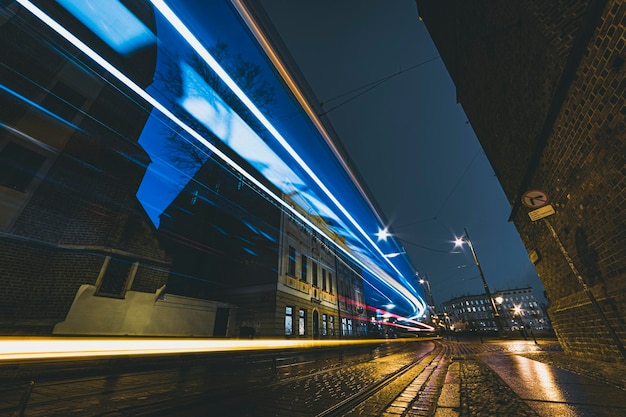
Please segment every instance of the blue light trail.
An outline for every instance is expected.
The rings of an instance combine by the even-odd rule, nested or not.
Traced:
[[[276,194],[259,180],[185,122],[160,100],[136,84],[121,71],[65,28],[28,0],[17,0],[20,4],[70,42],[196,141],[236,170],[249,181],[281,205],[283,209],[334,244],[336,249],[348,256],[365,270],[363,279],[373,286],[366,275],[383,285],[375,287],[393,301],[405,315],[413,318],[421,316],[425,310],[425,303],[408,281],[415,276],[405,256],[390,257],[385,254],[405,252],[393,238],[387,242],[377,243],[371,238],[381,227],[378,214],[370,211],[366,202],[357,200],[351,192],[339,195],[336,190],[345,190],[357,187],[345,172],[335,169],[332,163],[315,172],[310,166],[316,152],[312,147],[319,146],[323,141],[306,145],[311,147],[310,153],[301,151],[307,147],[298,142],[298,152],[247,96],[179,17],[162,0],[152,0],[152,4],[203,60],[220,78],[271,135],[273,142],[264,140],[183,60],[179,64],[184,94],[178,101],[179,105],[261,173],[268,180],[290,198],[284,198]],[[99,28],[88,23],[85,24],[110,44],[119,46],[120,53],[126,53],[145,44],[145,30],[130,30],[122,41],[115,41]],[[94,15],[69,7],[76,2],[66,1],[64,5],[70,12],[78,13],[82,21],[89,21]],[[310,211],[306,216],[292,206],[292,202]],[[163,48],[169,40],[159,39],[159,48]],[[138,42],[133,42],[133,36],[141,38]],[[340,237],[341,242],[337,242],[335,235]]]

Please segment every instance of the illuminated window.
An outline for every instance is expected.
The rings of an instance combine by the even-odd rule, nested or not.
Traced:
[[[45,160],[45,157],[35,152],[13,142],[9,142],[0,152],[0,185],[20,192],[25,192],[27,188],[32,181]]]
[[[328,332],[328,317],[326,314],[322,314],[322,336],[327,336]]]
[[[306,325],[306,312],[303,308],[299,310],[298,329],[298,335],[301,336],[305,335]]]
[[[306,282],[307,282],[308,276],[308,262],[307,257],[303,254],[301,257],[301,281]]]
[[[312,262],[312,284],[314,287],[318,287],[319,286],[318,281],[318,265],[316,262]]]
[[[291,276],[295,277],[296,273],[296,251],[294,247],[290,246],[289,245],[288,261],[288,265],[287,274]]]
[[[292,335],[293,333],[293,307],[289,306],[286,306],[285,313],[285,335]]]
[[[335,335],[334,320],[334,316],[330,315],[329,318],[329,333],[332,337],[333,336]]]

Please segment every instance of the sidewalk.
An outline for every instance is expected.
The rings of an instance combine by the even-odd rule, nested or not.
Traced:
[[[541,340],[537,346],[531,341],[489,341],[485,343],[459,342],[443,340],[443,344],[447,347],[451,361],[447,369],[445,380],[440,388],[440,394],[434,414],[435,417],[513,416],[599,416],[616,417],[626,415],[626,365],[593,361],[567,356],[558,347],[557,342]]]

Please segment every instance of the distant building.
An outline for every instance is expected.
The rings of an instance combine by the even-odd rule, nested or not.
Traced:
[[[525,288],[497,291],[493,295],[498,310],[500,315],[500,320],[504,329],[516,329],[522,327],[528,327],[539,330],[551,330],[552,327],[546,312],[543,307],[538,301],[531,287]]]
[[[551,326],[546,314],[535,296],[532,287],[496,291],[492,296],[498,312],[501,326],[504,331],[517,330],[524,327],[539,330],[550,330]],[[442,303],[444,314],[445,324],[448,329],[457,331],[468,330],[495,331],[499,329],[495,317],[492,304],[485,294],[461,296]]]

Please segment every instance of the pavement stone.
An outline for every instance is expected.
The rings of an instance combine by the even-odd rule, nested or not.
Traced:
[[[478,359],[474,358],[466,358],[460,362],[460,384],[461,416],[486,417],[503,416],[534,417],[538,416],[529,406],[514,393],[512,389],[501,380],[488,366]]]
[[[448,355],[452,360],[447,369],[446,376],[440,387],[440,393],[433,417],[484,417],[504,416],[535,417],[539,415],[515,393],[490,367],[480,360],[480,356],[484,354],[513,353],[615,386],[626,391],[626,363],[607,363],[570,356],[561,351],[555,339],[527,346],[527,351],[518,351],[519,347],[497,341],[491,341],[487,343],[457,343],[449,341],[445,343],[449,348]]]
[[[460,406],[460,382],[459,375],[460,365],[457,360],[449,365],[444,383],[441,390],[437,405],[438,408],[453,408],[458,409]]]
[[[606,362],[576,357],[558,351],[556,352],[541,352],[521,354],[522,356],[566,370],[576,374],[584,376],[603,382],[621,389],[626,390],[626,363],[622,362]]]

